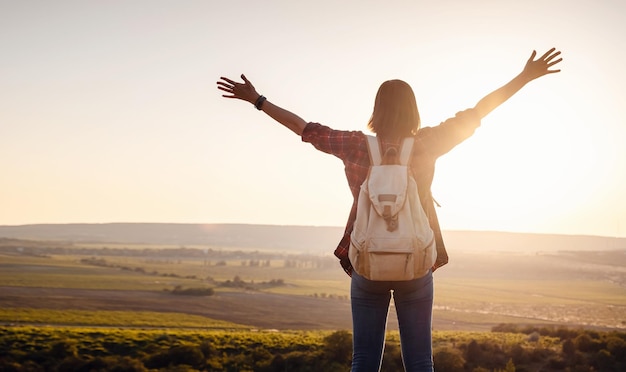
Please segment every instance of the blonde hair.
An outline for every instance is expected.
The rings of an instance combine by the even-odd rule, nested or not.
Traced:
[[[416,134],[420,127],[421,123],[414,93],[410,85],[401,80],[388,80],[381,84],[378,90],[375,101],[373,112],[367,126],[371,131],[384,138],[398,138],[411,136]]]

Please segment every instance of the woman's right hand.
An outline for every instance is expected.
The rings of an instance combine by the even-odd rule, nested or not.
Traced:
[[[242,83],[236,82],[232,80],[225,77],[220,77],[221,81],[217,81],[218,89],[228,93],[230,95],[224,94],[222,96],[226,98],[231,98],[240,99],[254,104],[259,97],[260,96],[257,92],[255,88],[249,80],[242,73],[241,77],[244,82]]]

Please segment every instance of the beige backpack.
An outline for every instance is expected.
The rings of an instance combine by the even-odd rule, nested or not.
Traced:
[[[367,279],[379,281],[398,281],[415,279],[425,275],[435,262],[437,257],[435,236],[420,202],[417,186],[409,166],[414,139],[410,137],[404,140],[399,155],[395,148],[389,148],[383,158],[376,137],[367,136],[367,140],[370,157],[370,167],[368,175],[361,187],[358,199],[357,214],[351,237],[351,245],[349,251],[349,258],[356,272]]]

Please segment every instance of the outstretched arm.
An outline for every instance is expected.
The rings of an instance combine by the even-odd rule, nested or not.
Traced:
[[[521,89],[525,85],[529,82],[544,75],[560,72],[560,69],[554,70],[549,69],[558,63],[562,61],[562,58],[554,59],[562,53],[552,48],[535,61],[536,51],[533,51],[522,72],[505,85],[494,91],[483,98],[478,102],[474,108],[478,113],[481,119],[483,118],[501,104],[507,100]]]
[[[234,98],[243,100],[254,104],[256,108],[261,110],[272,118],[297,134],[301,135],[307,123],[297,115],[291,112],[271,103],[258,93],[250,81],[242,73],[241,77],[244,82],[240,83],[224,77],[221,77],[217,84],[219,89],[228,93],[230,95],[223,94],[222,96],[226,98]]]

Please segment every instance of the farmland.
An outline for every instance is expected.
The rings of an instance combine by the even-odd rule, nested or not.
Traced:
[[[349,281],[333,256],[306,252],[248,247],[167,244],[76,242],[0,239],[0,346],[5,357],[0,359],[0,369],[17,370],[111,369],[177,371],[211,370],[219,371],[346,370],[351,355]],[[518,251],[452,252],[450,264],[435,272],[434,341],[437,371],[454,370],[561,370],[575,365],[580,370],[619,370],[626,364],[626,256],[623,250],[583,251],[522,252]],[[395,310],[391,307],[383,371],[396,371],[401,366]]]
[[[278,253],[269,251],[169,246],[128,245],[118,246],[92,244],[53,249],[40,245],[34,249],[5,247],[0,260],[0,303],[5,312],[14,309],[140,311],[188,314],[259,328],[282,329],[350,329],[349,279],[338,266],[335,257]],[[614,329],[626,329],[626,299],[624,288],[625,268],[615,263],[625,255],[619,252],[600,252],[590,258],[588,252],[529,255],[511,253],[485,254],[457,253],[449,264],[435,273],[435,306],[434,329],[480,331],[501,323],[564,325]],[[174,296],[171,291],[176,288],[213,288],[213,296]],[[21,322],[20,317],[5,315],[4,322]],[[390,329],[397,329],[392,311],[389,322]]]

